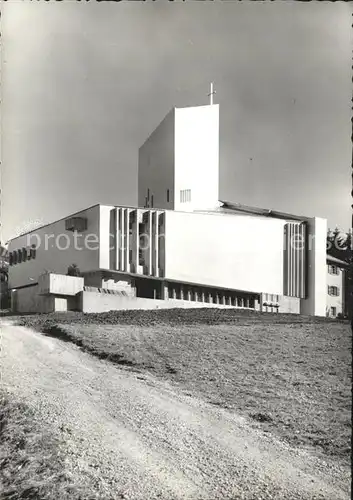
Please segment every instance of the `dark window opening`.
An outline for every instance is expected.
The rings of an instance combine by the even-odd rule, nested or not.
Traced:
[[[35,245],[32,245],[31,250],[30,248],[30,253],[31,259],[35,259],[36,257],[36,249]]]
[[[144,264],[144,259],[143,252],[140,248],[139,251],[139,266],[143,266]]]
[[[167,190],[167,202],[171,201],[170,200],[170,192],[168,188]]]
[[[338,275],[339,273],[339,268],[337,266],[333,265],[329,265],[329,273],[331,274]]]

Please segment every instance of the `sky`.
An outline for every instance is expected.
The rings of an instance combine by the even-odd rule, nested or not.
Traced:
[[[214,82],[216,93],[214,102],[220,104],[220,199],[302,215],[328,218],[329,227],[339,226],[347,231],[350,226],[351,152],[351,52],[352,48],[351,5],[341,2],[164,2],[151,2],[7,2],[2,5],[2,166],[1,177],[2,189],[1,212],[3,241],[40,223],[50,222],[97,203],[136,206],[138,149],[171,108],[207,104],[210,81]]]

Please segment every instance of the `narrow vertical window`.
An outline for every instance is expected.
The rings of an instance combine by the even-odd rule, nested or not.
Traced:
[[[36,249],[35,245],[32,245],[31,249],[30,247],[30,251],[31,259],[35,259],[36,257]]]
[[[167,190],[167,202],[171,201],[170,200],[170,192],[168,188]]]

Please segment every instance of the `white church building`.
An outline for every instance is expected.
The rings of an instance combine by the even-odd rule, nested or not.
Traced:
[[[13,309],[19,312],[39,312],[76,309],[86,312],[96,312],[118,309],[181,307],[235,307],[277,312],[325,316],[327,287],[326,278],[326,219],[293,215],[231,203],[219,199],[219,105],[211,105],[172,109],[139,150],[138,181],[138,207],[95,205],[9,241],[9,286],[12,291]],[[74,263],[80,268],[82,278],[66,276],[69,266]]]

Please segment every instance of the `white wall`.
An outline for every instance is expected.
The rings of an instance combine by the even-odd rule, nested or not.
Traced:
[[[327,223],[326,219],[318,218],[312,218],[308,220],[308,249],[307,253],[308,267],[308,298],[301,300],[301,314],[309,315],[322,316],[326,316],[327,284],[326,249],[327,239]]]
[[[283,228],[285,221],[280,220],[238,215],[191,214],[183,212],[168,212],[166,214],[166,268],[165,275],[166,279],[170,279],[259,293],[263,292],[283,295]]]
[[[145,207],[145,200],[148,188],[150,191],[150,197],[149,206],[151,209],[151,197],[153,194],[153,204],[154,208],[165,208],[174,209],[174,203],[173,197],[174,187],[174,152],[175,110],[172,109],[154,131],[139,150],[138,177],[138,207]],[[170,199],[169,204],[167,201],[167,189],[170,189]]]
[[[100,205],[99,210],[99,265],[95,268],[90,270],[97,270],[98,268],[109,269],[110,267],[110,248],[114,243],[114,239],[110,236],[114,234],[111,225],[111,219],[113,211],[115,211],[115,207],[112,206]],[[115,227],[114,230],[115,233]]]
[[[74,215],[87,218],[87,230],[82,232],[82,236],[76,237],[76,244],[73,232],[65,230],[65,219],[53,223],[27,234],[14,239],[9,244],[9,252],[19,249],[23,247],[28,247],[32,244],[38,244],[36,258],[9,267],[9,287],[14,288],[37,282],[39,275],[43,274],[46,270],[60,274],[66,274],[68,266],[74,263],[77,264],[81,271],[86,271],[99,268],[99,257],[98,242],[94,243],[94,236],[97,238],[99,234],[99,204]],[[90,235],[90,239],[86,238]]]
[[[218,203],[219,197],[219,105],[208,105],[185,108],[178,108],[171,110],[146,141],[139,151],[138,184],[138,207],[144,207],[148,189],[150,190],[149,208],[156,208],[188,211],[196,209],[214,208]],[[180,190],[191,189],[191,203],[180,203]],[[167,203],[167,189],[171,190],[169,201]]]
[[[280,308],[279,310],[281,313],[285,313],[300,314],[300,299],[296,297],[282,296],[280,296],[279,301]]]
[[[213,304],[198,302],[178,300],[159,300],[136,297],[124,297],[117,294],[109,294],[91,291],[84,291],[79,293],[80,309],[85,313],[92,313],[107,312],[113,310],[138,310],[161,309],[184,308],[199,308],[206,307],[231,308],[231,306]]]
[[[219,198],[219,105],[203,106],[175,109],[175,210],[188,210],[213,208],[217,205]],[[180,190],[191,189],[191,203],[180,203]]]
[[[75,296],[78,292],[83,290],[84,284],[84,278],[82,277],[66,276],[66,275],[46,273],[40,276],[38,280],[39,294],[50,294]]]

